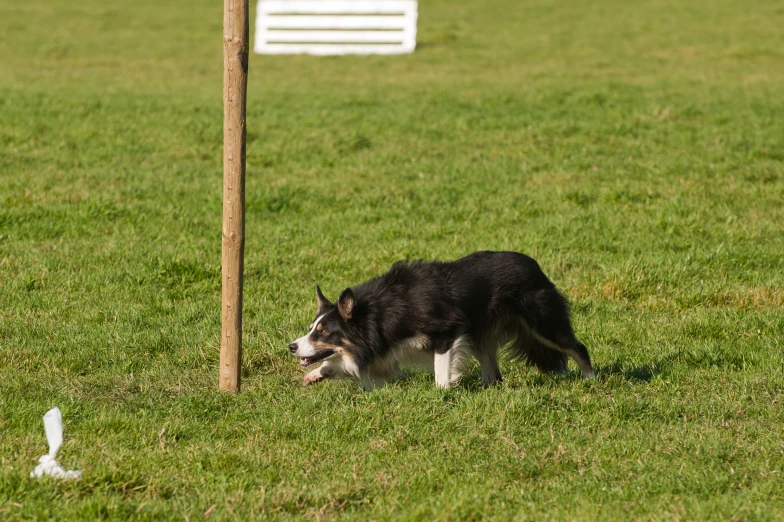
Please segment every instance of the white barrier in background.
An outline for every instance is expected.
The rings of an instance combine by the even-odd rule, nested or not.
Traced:
[[[259,0],[257,12],[255,44],[254,49],[257,54],[300,54],[323,55],[365,54],[400,54],[413,52],[416,44],[416,28],[418,12],[417,0]]]

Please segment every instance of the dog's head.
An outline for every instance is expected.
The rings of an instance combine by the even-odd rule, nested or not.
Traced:
[[[307,367],[332,357],[345,354],[352,345],[348,338],[348,323],[351,319],[355,301],[354,295],[350,287],[343,291],[336,304],[329,301],[317,285],[318,311],[308,333],[292,342],[289,346],[290,353],[300,358],[300,363],[303,367]]]

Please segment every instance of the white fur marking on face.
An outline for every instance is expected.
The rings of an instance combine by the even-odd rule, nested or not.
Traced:
[[[298,348],[294,355],[298,357],[311,357],[315,355],[316,351],[315,349],[308,339],[311,334],[313,333],[320,322],[326,314],[323,314],[316,318],[310,331],[304,336],[294,341],[297,344]]]
[[[315,321],[314,319],[313,325],[311,329],[305,337],[309,336],[310,335],[314,332],[321,320],[327,314],[321,314],[323,315],[317,317]]]
[[[308,341],[307,336],[301,338],[296,340],[295,343],[297,344],[298,348],[294,355],[298,357],[303,358],[311,357],[316,355],[316,351],[312,344]]]

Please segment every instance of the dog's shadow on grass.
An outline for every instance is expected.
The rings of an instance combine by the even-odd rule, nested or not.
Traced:
[[[620,377],[628,381],[637,381],[648,382],[658,375],[662,372],[662,365],[658,362],[632,367],[627,367],[621,363],[616,361],[608,365],[597,367],[596,372],[598,378],[607,377]]]
[[[619,378],[628,382],[645,383],[649,382],[662,373],[663,365],[658,361],[631,367],[620,362],[616,361],[609,364],[595,367],[596,375],[596,380],[600,382],[612,378]],[[514,388],[518,388],[534,386],[549,386],[556,382],[564,380],[582,381],[579,371],[573,370],[564,375],[543,374],[533,370],[530,376],[523,383],[505,384]],[[477,366],[466,372],[459,386],[467,391],[476,392],[487,388],[481,384],[481,369]]]

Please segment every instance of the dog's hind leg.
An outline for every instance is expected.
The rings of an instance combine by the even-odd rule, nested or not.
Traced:
[[[488,386],[501,381],[502,379],[498,363],[497,352],[497,346],[490,349],[489,346],[487,351],[484,350],[475,354],[480,363],[482,375],[481,382],[483,386]]]
[[[473,353],[481,365],[481,382],[483,386],[488,386],[501,381],[502,379],[498,362],[498,353],[499,347],[507,343],[509,339],[501,325],[496,325],[496,327],[481,335],[474,346]]]
[[[595,376],[587,349],[575,336],[571,324],[568,303],[554,287],[548,290],[543,290],[527,297],[525,305],[521,310],[521,316],[531,338],[539,348],[529,353],[534,357],[534,361],[540,368],[549,366],[553,359],[545,352],[556,352],[562,357],[562,361],[556,361],[563,371],[567,371],[566,356],[573,358],[580,369],[583,378],[591,378]]]
[[[463,335],[454,340],[449,349],[442,353],[434,352],[434,369],[436,385],[440,388],[446,389],[452,387],[462,376],[462,371],[466,356],[470,353],[470,340],[467,335]]]
[[[585,345],[578,341],[570,329],[559,332],[554,335],[545,335],[533,329],[530,330],[531,334],[539,343],[552,349],[568,355],[576,362],[581,372],[582,378],[591,378],[595,377],[595,373],[592,367],[589,354]]]
[[[593,369],[587,349],[584,344],[575,339],[576,343],[570,354],[580,368],[583,378],[594,378],[596,375]]]

